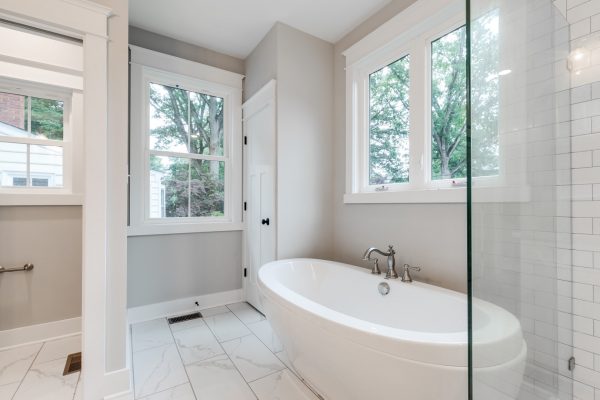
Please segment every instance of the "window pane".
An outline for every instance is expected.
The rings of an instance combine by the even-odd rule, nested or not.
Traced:
[[[189,164],[188,159],[182,158],[158,156],[151,155],[150,160],[150,218],[180,218],[189,216]]]
[[[27,120],[28,98],[22,95],[0,92],[0,136],[27,136],[28,127],[27,126]]]
[[[191,200],[190,204],[192,217],[202,217],[209,216],[216,217],[224,215],[224,192],[225,162],[202,160],[195,160],[190,160],[191,164]]]
[[[158,84],[150,83],[150,126],[150,149],[186,153],[188,152],[189,112],[189,101],[188,92],[184,90]]]
[[[410,65],[409,56],[405,56],[397,61],[371,74],[369,79],[370,97],[369,173],[369,185],[376,185],[408,182],[409,178],[409,71]]]
[[[55,140],[63,140],[63,129],[64,107],[64,102],[56,100],[31,97],[31,132],[33,137],[50,139]]]
[[[1,186],[26,186],[27,180],[27,145],[23,144],[0,142],[0,182]]]
[[[54,146],[48,146],[30,145],[30,164],[31,186],[38,186],[59,187],[63,187],[63,151],[62,147]]]
[[[215,155],[222,156],[224,147],[223,138],[223,127],[224,121],[223,117],[224,107],[224,99],[206,94],[190,92],[190,103],[191,144],[191,152],[196,154]]]
[[[466,35],[466,30],[464,26],[438,39],[431,44],[431,102],[432,106],[431,118],[432,180],[459,178],[466,178]]]

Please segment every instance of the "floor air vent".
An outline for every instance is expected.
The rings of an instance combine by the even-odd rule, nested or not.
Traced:
[[[82,366],[81,358],[81,352],[77,352],[79,353],[68,354],[67,359],[63,373],[63,375],[68,375],[77,372],[81,371],[81,364]]]
[[[168,322],[169,324],[173,324],[182,322],[194,319],[202,318],[202,314],[199,312],[195,312],[195,313],[169,318],[168,317]]]

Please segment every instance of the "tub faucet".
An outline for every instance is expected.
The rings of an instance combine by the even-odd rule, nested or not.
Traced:
[[[370,255],[374,252],[386,257],[387,257],[387,266],[388,266],[385,278],[388,279],[397,279],[398,275],[395,269],[395,251],[392,245],[388,245],[388,253],[383,252],[375,247],[371,247],[366,250],[363,256],[363,260],[368,261],[374,261],[375,264],[371,272],[374,274],[380,274],[381,272],[378,266],[378,259],[376,258],[372,259]]]

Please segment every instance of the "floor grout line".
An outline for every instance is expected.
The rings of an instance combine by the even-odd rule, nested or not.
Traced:
[[[195,391],[194,387],[191,383],[191,380],[188,372],[187,367],[181,355],[180,349],[170,325],[168,327],[171,335],[173,339],[175,347],[179,356],[181,362],[187,378],[187,382],[190,386],[195,399],[198,400],[198,397]],[[207,324],[203,321],[206,326]],[[220,342],[219,345],[220,347]]]
[[[39,355],[46,342],[42,342],[42,344],[36,353],[35,358],[34,356],[27,370],[19,382],[19,384],[13,395],[11,396],[11,400],[14,399],[21,387],[25,378],[30,371],[33,364]]]

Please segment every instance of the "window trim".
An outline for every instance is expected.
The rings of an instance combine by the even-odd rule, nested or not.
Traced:
[[[127,230],[129,236],[242,230],[242,156],[241,105],[242,75],[130,45],[132,52],[131,75],[131,123],[130,186],[130,225]],[[185,90],[205,93],[223,98],[225,107],[224,124],[224,156],[213,156],[225,162],[225,217],[217,217],[149,218],[149,188],[150,176],[149,161],[150,155],[148,127],[149,123],[149,83],[155,83],[172,86],[178,85]],[[172,155],[182,155],[177,152]]]
[[[374,32],[344,52],[346,59],[347,127],[346,192],[344,196],[344,203],[453,203],[466,201],[466,190],[461,181],[455,187],[450,180],[431,180],[431,94],[431,42],[465,24],[466,18],[462,2],[454,0],[421,0],[411,6]],[[369,97],[368,92],[369,74],[403,57],[410,54],[410,122],[409,145],[410,151],[409,182],[385,185],[386,191],[377,191],[378,186],[369,185],[368,178]]]
[[[50,187],[28,186],[22,187],[0,186],[0,205],[83,205],[81,164],[83,160],[75,155],[82,151],[82,139],[80,134],[76,131],[81,129],[82,123],[82,116],[76,116],[77,112],[82,112],[83,104],[83,96],[81,91],[68,88],[49,86],[41,83],[20,81],[8,78],[0,78],[0,92],[9,93],[46,99],[63,101],[64,105],[63,118],[63,140],[27,138],[4,136],[0,137],[0,142],[31,145],[54,146],[63,148],[63,187]]]

